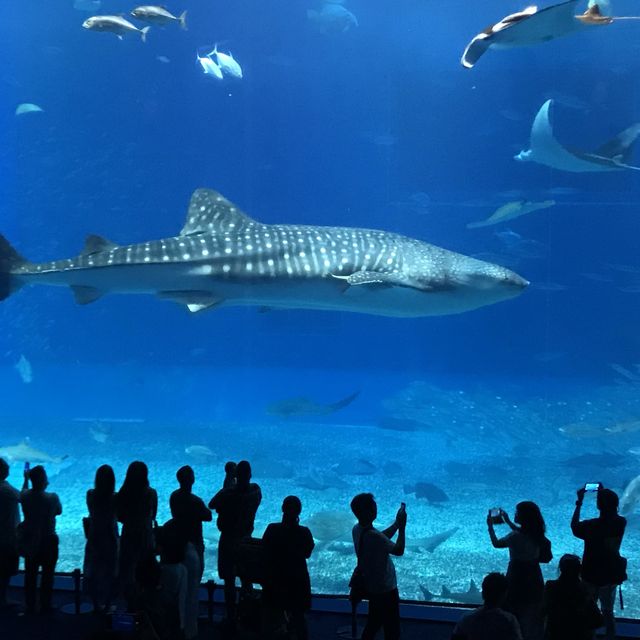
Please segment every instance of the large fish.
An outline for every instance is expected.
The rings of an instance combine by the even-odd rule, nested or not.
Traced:
[[[553,101],[548,99],[538,111],[533,123],[530,136],[530,149],[519,152],[514,158],[519,161],[531,161],[556,169],[571,172],[597,172],[626,170],[624,169],[640,170],[640,167],[630,165],[634,144],[640,133],[640,123],[635,123],[604,144],[594,152],[589,152],[569,149],[560,144],[555,137],[552,129],[549,112]]]
[[[460,313],[520,295],[529,282],[504,267],[472,258],[394,233],[358,228],[263,224],[247,216],[217,192],[199,188],[192,196],[185,225],[178,236],[121,247],[96,235],[87,238],[83,253],[73,258],[35,264],[21,257],[4,237],[0,235],[0,301],[28,283],[70,287],[80,305],[93,302],[106,293],[148,293],[183,304],[192,312],[220,306],[257,305],[266,308],[300,308],[353,311],[387,316],[410,317]]]
[[[31,446],[28,439],[26,439],[16,445],[0,447],[0,458],[10,461],[15,462],[48,463],[58,464],[65,460],[68,456],[67,455],[59,456],[53,456],[44,451],[35,448]]]
[[[592,5],[582,14],[576,14],[577,8],[581,0],[570,0],[540,9],[536,6],[530,6],[519,12],[508,15],[485,29],[474,37],[464,50],[461,60],[462,65],[466,68],[472,68],[483,54],[489,49],[504,49],[539,44],[580,31],[591,26],[611,24],[613,18],[602,15],[597,4]]]

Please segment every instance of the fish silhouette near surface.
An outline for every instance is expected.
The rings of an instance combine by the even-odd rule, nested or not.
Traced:
[[[18,462],[45,463],[50,463],[57,464],[63,462],[69,455],[53,456],[44,451],[32,447],[28,438],[27,438],[15,445],[0,447],[0,457],[10,461]]]
[[[353,402],[358,396],[360,392],[358,391],[337,402],[330,404],[321,404],[305,397],[300,397],[287,399],[273,403],[267,406],[266,412],[270,415],[286,418],[305,416],[323,416],[332,414],[344,408]]]
[[[588,172],[604,172],[626,170],[640,170],[640,167],[630,165],[634,143],[640,134],[640,123],[635,123],[604,144],[594,152],[589,152],[569,149],[561,145],[554,136],[549,113],[553,100],[547,100],[538,111],[533,123],[530,136],[530,148],[519,152],[514,158],[519,161],[528,162],[533,162],[564,171],[577,173]]]
[[[224,306],[252,305],[264,308],[285,308],[339,310],[399,317],[415,317],[459,313],[518,296],[529,283],[505,267],[481,261],[394,233],[359,228],[264,224],[250,218],[217,192],[199,188],[192,196],[185,225],[178,236],[121,247],[97,235],[90,235],[81,254],[73,258],[34,264],[22,256],[0,235],[0,301],[29,283],[71,287],[78,304],[91,303],[107,293],[148,293],[183,304],[192,312]]]

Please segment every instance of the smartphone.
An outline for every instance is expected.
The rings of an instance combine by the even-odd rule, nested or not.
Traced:
[[[598,483],[586,483],[583,489],[587,492],[592,492],[597,491],[601,488],[601,483],[597,482]]]
[[[492,523],[495,524],[502,524],[504,523],[504,519],[501,513],[501,509],[499,508],[491,508],[489,514]]]

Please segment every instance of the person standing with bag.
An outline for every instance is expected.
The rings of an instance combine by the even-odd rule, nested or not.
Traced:
[[[374,528],[373,523],[377,516],[377,505],[372,493],[363,493],[355,496],[351,502],[351,510],[359,521],[351,530],[358,562],[351,584],[352,591],[356,589],[363,592],[362,597],[369,600],[369,609],[367,621],[361,640],[372,640],[382,626],[385,640],[398,640],[400,636],[399,596],[395,568],[389,555],[403,556],[405,548],[405,533],[407,517],[404,502],[399,509],[394,523],[386,529],[381,531]],[[398,532],[397,542],[390,540]]]
[[[626,560],[620,554],[620,548],[626,528],[626,519],[618,514],[619,498],[615,492],[604,487],[599,483],[594,483],[597,492],[596,503],[600,514],[598,518],[581,521],[580,516],[587,485],[577,491],[577,498],[571,522],[571,529],[574,536],[584,541],[584,550],[582,562],[582,577],[587,584],[595,600],[599,602],[604,619],[607,640],[615,640],[616,635],[614,609],[616,589],[626,578]]]

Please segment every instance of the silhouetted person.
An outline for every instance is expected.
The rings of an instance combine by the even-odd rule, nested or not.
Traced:
[[[482,591],[483,605],[459,620],[454,629],[451,640],[522,640],[521,630],[518,622],[514,615],[502,609],[508,591],[508,580],[502,573],[490,573],[482,581]]]
[[[236,484],[224,487],[210,500],[208,507],[218,512],[217,525],[221,533],[218,548],[218,570],[219,576],[224,582],[224,589],[227,620],[227,624],[231,626],[235,625],[236,609],[236,590],[235,586],[236,572],[236,560],[239,545],[243,538],[250,537],[254,528],[255,515],[262,498],[260,487],[255,483],[251,483],[251,468],[249,462],[243,460],[236,465]],[[242,584],[243,588],[250,589],[251,584]]]
[[[236,473],[237,467],[236,463],[233,461],[228,461],[225,465],[224,469],[225,471],[225,478],[223,484],[223,488],[228,488],[236,485],[237,481]]]
[[[405,548],[406,511],[403,504],[398,511],[394,523],[386,529],[381,531],[374,528],[373,523],[377,516],[377,505],[372,493],[363,493],[355,496],[351,502],[351,509],[358,521],[351,532],[358,561],[358,566],[363,576],[369,598],[369,608],[367,622],[362,634],[362,640],[372,640],[380,628],[384,629],[384,640],[397,640],[400,636],[399,596],[395,568],[389,555],[403,556]],[[390,540],[398,532],[397,542]]]
[[[116,513],[118,521],[122,523],[119,560],[119,581],[129,609],[133,606],[135,593],[135,570],[139,561],[154,552],[153,525],[157,512],[157,492],[149,486],[148,469],[145,463],[138,461],[133,461],[129,466],[122,486],[116,496]]]
[[[27,612],[32,613],[36,610],[36,595],[38,571],[42,570],[40,593],[40,608],[42,612],[50,612],[55,567],[58,559],[59,541],[55,531],[56,517],[62,513],[62,506],[57,494],[46,492],[49,483],[44,466],[39,465],[24,471],[24,480],[20,498],[24,519],[22,526],[28,542],[24,548],[25,560],[25,599]],[[28,488],[31,481],[31,489]]]
[[[299,518],[302,507],[300,499],[295,496],[287,496],[282,503],[282,522],[269,524],[263,536],[263,543],[265,563],[265,581],[263,585],[264,602],[269,606],[287,613],[298,640],[307,640],[308,634],[305,613],[311,606],[311,590],[307,562],[314,547],[313,537],[309,529],[299,524]]]
[[[163,570],[161,566],[153,555],[148,555],[137,563],[134,577],[137,585],[134,609],[141,619],[140,628],[136,630],[136,637],[158,640],[181,640],[182,634],[179,606],[174,593],[163,584]]]
[[[549,580],[545,585],[544,597],[545,635],[545,640],[593,640],[595,629],[603,624],[603,618],[593,599],[591,592],[581,579],[581,565],[580,558],[572,554],[564,554],[559,561],[559,578],[555,580]]]
[[[584,488],[578,489],[576,504],[571,523],[571,529],[574,535],[584,541],[584,551],[582,561],[582,577],[589,587],[595,599],[599,601],[605,624],[607,640],[615,640],[615,628],[614,607],[616,588],[624,579],[625,569],[619,552],[626,526],[626,519],[618,514],[619,498],[614,491],[600,487],[597,493],[598,518],[580,521],[580,514],[585,492]]]
[[[83,570],[85,586],[91,597],[95,611],[103,611],[109,608],[116,593],[116,583],[118,564],[119,535],[116,514],[115,473],[110,465],[102,465],[97,469],[94,482],[94,488],[87,491],[86,500],[89,516],[85,530],[87,538]]]
[[[10,578],[18,572],[19,560],[16,541],[15,531],[19,521],[19,510],[20,492],[7,481],[9,474],[9,466],[5,460],[0,457],[0,609],[8,606],[7,595],[7,590]]]
[[[514,519],[515,525],[504,510],[499,510],[503,520],[513,531],[501,538],[497,538],[491,514],[486,518],[492,544],[496,548],[508,548],[510,558],[507,572],[508,590],[504,608],[515,615],[519,622],[524,640],[540,640],[543,636],[542,604],[544,588],[544,582],[539,562],[549,562],[551,558],[550,544],[545,535],[545,524],[539,508],[535,503],[528,501],[517,503]]]
[[[203,522],[212,520],[212,513],[206,506],[202,499],[192,494],[192,488],[195,481],[195,475],[193,469],[189,466],[182,466],[176,474],[180,487],[170,495],[170,508],[173,519],[178,527],[182,530],[186,543],[183,562],[187,571],[187,586],[185,624],[185,634],[186,640],[190,640],[198,635],[198,627],[197,623],[199,606],[198,593],[204,569],[204,546],[202,526]]]

